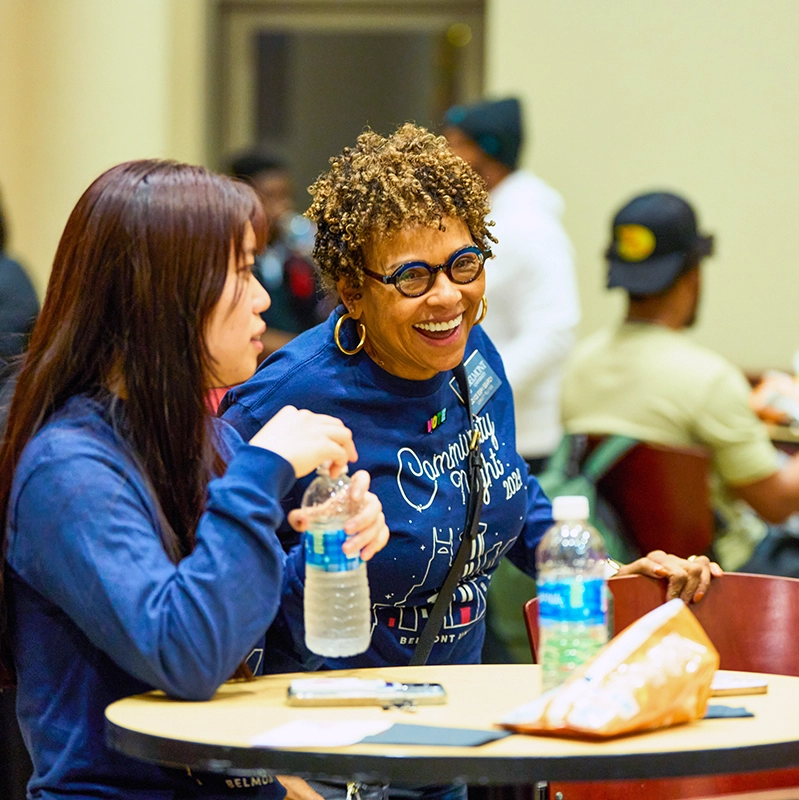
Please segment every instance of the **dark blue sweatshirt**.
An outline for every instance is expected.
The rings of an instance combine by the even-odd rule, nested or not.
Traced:
[[[104,707],[120,698],[157,687],[174,697],[196,700],[208,699],[252,650],[279,611],[285,567],[293,572],[274,533],[284,516],[279,501],[295,480],[292,467],[278,455],[246,444],[224,422],[216,421],[223,451],[232,455],[225,475],[209,482],[207,506],[198,526],[194,551],[176,565],[168,559],[161,542],[162,525],[153,495],[111,415],[109,404],[77,395],[55,414],[26,446],[15,474],[8,515],[7,585],[10,629],[18,680],[18,717],[35,769],[28,790],[32,798],[168,798],[229,796],[223,779],[209,780],[201,787],[185,776],[129,759],[106,748],[104,741]],[[267,777],[257,796],[280,798],[285,792]]]
[[[367,564],[373,613],[371,649],[359,656],[326,661],[326,668],[404,665],[409,661],[428,614],[452,562],[465,521],[467,491],[466,462],[468,418],[452,373],[441,373],[426,381],[404,380],[385,372],[363,351],[352,357],[344,356],[333,343],[333,329],[340,308],[325,323],[301,335],[271,356],[248,382],[230,391],[221,404],[224,417],[247,439],[286,404],[338,417],[352,430],[360,458],[355,466],[370,471],[373,491],[380,498],[391,535],[388,545]],[[479,413],[485,492],[478,538],[428,663],[478,663],[485,632],[485,599],[490,577],[504,554],[529,575],[534,573],[534,549],[552,522],[550,504],[516,450],[512,395],[497,351],[479,326],[473,329],[466,347],[467,368]],[[303,492],[313,475],[296,482],[284,501],[285,508],[298,507]],[[285,525],[281,532],[290,542],[292,534]],[[298,622],[293,632],[302,632]]]

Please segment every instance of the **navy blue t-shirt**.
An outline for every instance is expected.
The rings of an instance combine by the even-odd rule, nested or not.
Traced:
[[[466,467],[469,420],[452,373],[441,373],[426,381],[399,379],[380,368],[364,351],[348,358],[333,343],[333,330],[340,308],[325,323],[305,333],[271,356],[248,382],[230,391],[222,403],[223,416],[248,440],[282,407],[289,404],[338,417],[352,430],[360,458],[354,467],[368,470],[372,477],[371,489],[380,498],[391,535],[388,545],[367,564],[372,605],[372,643],[366,654],[326,661],[327,668],[406,665],[456,552],[465,521],[468,486]],[[465,355],[494,373],[493,391],[478,411],[485,490],[478,537],[428,663],[479,663],[485,628],[486,594],[491,574],[504,554],[529,575],[534,573],[534,548],[552,522],[551,506],[516,450],[512,395],[497,351],[478,325],[470,334]],[[297,481],[284,500],[285,509],[299,506],[303,492],[313,475]],[[302,622],[296,619],[295,642]]]

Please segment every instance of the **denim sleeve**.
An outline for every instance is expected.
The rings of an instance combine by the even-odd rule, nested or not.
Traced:
[[[15,495],[17,501],[10,510],[8,563],[26,582],[65,612],[93,643],[131,675],[175,697],[197,700],[207,699],[228,678],[276,616],[281,598],[285,556],[274,532],[283,515],[279,500],[294,481],[293,469],[280,455],[245,445],[236,454],[223,477],[210,481],[206,507],[198,525],[194,551],[175,565],[167,558],[149,504],[117,462],[86,454],[44,460],[31,470]]]

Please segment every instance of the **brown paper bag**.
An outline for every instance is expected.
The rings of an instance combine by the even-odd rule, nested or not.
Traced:
[[[603,738],[682,723],[703,717],[706,712],[711,682],[719,664],[719,656],[696,618],[681,600],[675,599],[655,609],[624,630],[570,676],[562,685],[514,711],[501,721],[501,726],[519,733],[542,733]]]

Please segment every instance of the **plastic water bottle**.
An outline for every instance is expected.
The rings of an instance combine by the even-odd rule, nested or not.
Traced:
[[[559,685],[580,665],[596,653],[608,641],[608,619],[605,569],[607,558],[604,542],[598,531],[588,524],[589,510],[588,498],[579,496],[556,497],[553,504],[554,524],[539,543],[536,553],[539,620],[539,661],[542,667],[543,690],[547,691]]]
[[[305,640],[308,648],[316,654],[331,657],[351,656],[366,651],[370,642],[370,598],[365,564],[357,554],[351,557],[343,553],[342,546],[347,537],[343,528],[346,521],[358,511],[350,496],[350,480],[346,472],[331,479],[328,465],[324,464],[317,469],[317,476],[308,487],[302,498],[302,506],[309,514],[308,528],[303,535],[306,567],[304,606]]]

